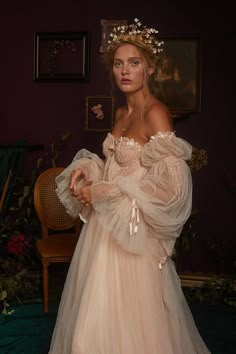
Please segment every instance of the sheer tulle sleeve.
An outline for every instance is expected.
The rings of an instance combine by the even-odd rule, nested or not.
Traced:
[[[104,216],[105,224],[118,244],[127,250],[134,253],[141,254],[145,251],[147,237],[154,237],[166,243],[166,254],[170,256],[176,239],[180,234],[183,226],[190,214],[192,201],[192,183],[190,170],[185,160],[191,159],[191,146],[184,140],[176,137],[174,133],[162,133],[158,132],[144,147],[141,156],[141,160],[147,171],[146,175],[141,181],[137,181],[131,177],[127,176],[118,176],[115,184],[110,184],[109,182],[97,181],[92,185],[92,200],[93,206],[96,211]]]
[[[71,174],[73,170],[80,169],[84,174],[88,180],[98,180],[102,178],[103,171],[104,167],[104,163],[96,154],[92,153],[85,149],[81,149],[75,156],[72,162],[56,179],[56,186],[57,184],[56,192],[60,200],[65,207],[68,214],[75,218],[79,216],[85,221],[90,211],[90,208],[85,208],[76,198],[72,196],[69,187],[71,178]],[[83,187],[84,183],[82,178],[78,183],[78,188]]]

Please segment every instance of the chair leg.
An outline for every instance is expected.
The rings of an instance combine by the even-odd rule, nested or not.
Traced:
[[[44,312],[47,313],[48,313],[48,304],[49,300],[48,299],[49,295],[48,282],[48,270],[49,262],[44,260],[43,261],[43,294]]]

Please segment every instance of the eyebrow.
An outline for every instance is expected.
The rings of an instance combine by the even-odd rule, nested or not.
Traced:
[[[132,60],[136,59],[141,60],[141,58],[139,57],[135,57],[137,56],[128,58],[128,60]],[[123,60],[119,58],[114,58],[114,61],[121,61],[122,63]]]

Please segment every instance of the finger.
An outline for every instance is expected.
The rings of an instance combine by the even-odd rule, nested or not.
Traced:
[[[74,186],[73,185],[71,189],[70,187],[71,193],[72,195],[78,197],[80,194],[78,190],[75,185]]]
[[[81,199],[81,195],[77,192],[73,192],[72,190],[71,194],[79,200]]]
[[[74,170],[76,171],[72,171],[70,184],[70,188],[73,188],[76,183],[77,179],[81,176],[82,172],[79,170]]]
[[[69,186],[71,189],[74,188],[74,187],[76,184],[77,177],[76,176],[72,176],[70,183],[70,186]]]

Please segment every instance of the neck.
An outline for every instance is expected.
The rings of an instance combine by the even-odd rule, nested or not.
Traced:
[[[127,99],[127,112],[128,116],[129,116],[139,111],[142,111],[145,107],[147,103],[150,96],[148,92],[145,96],[143,93],[141,97],[139,96],[126,97]]]

